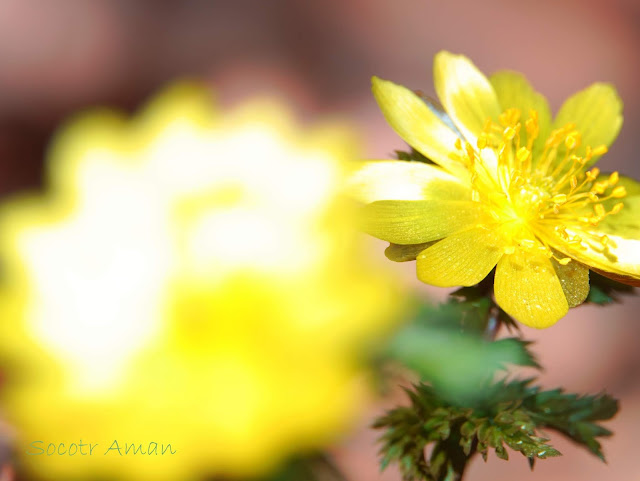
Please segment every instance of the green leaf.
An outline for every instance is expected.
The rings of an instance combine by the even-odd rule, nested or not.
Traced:
[[[581,396],[574,394],[565,394],[560,389],[537,394],[526,399],[525,404],[536,424],[559,431],[578,443],[584,445],[594,454],[604,461],[604,456],[601,450],[601,445],[595,438],[609,436],[613,433],[601,426],[596,422],[611,419],[616,413],[618,409],[618,402],[611,396],[604,394]]]
[[[589,302],[600,305],[604,305],[616,302],[619,302],[620,296],[632,294],[635,290],[634,287],[620,283],[592,271],[590,273],[590,291],[586,301]]]
[[[462,305],[456,301],[441,306],[441,310],[429,315],[429,322],[417,321],[402,328],[390,342],[386,354],[388,358],[398,361],[418,373],[423,381],[430,382],[443,396],[468,403],[482,395],[483,391],[482,387],[492,378],[496,371],[504,369],[507,364],[535,367],[540,367],[528,349],[529,343],[515,338],[509,338],[492,341],[485,340],[479,333],[473,334],[462,332],[451,319],[457,318],[450,313],[464,307],[467,315],[466,321],[473,325],[475,315],[485,315],[488,308],[488,299],[471,307],[478,313],[470,313],[468,304]]]
[[[487,387],[488,395],[481,404],[466,407],[446,401],[432,385],[420,384],[407,391],[411,401],[410,405],[393,409],[377,420],[373,427],[386,430],[381,439],[381,467],[386,467],[391,461],[399,464],[404,480],[445,481],[462,472],[471,457],[479,452],[485,460],[491,450],[500,459],[508,459],[508,448],[523,455],[533,469],[535,459],[544,459],[561,454],[549,444],[547,439],[538,435],[541,430],[557,430],[588,449],[602,459],[601,447],[596,438],[611,435],[610,431],[597,423],[609,419],[617,412],[617,402],[607,395],[584,396],[564,393],[561,389],[545,391],[531,385],[531,379],[509,381],[498,381]],[[425,460],[424,452],[432,446],[432,456]],[[446,436],[442,435],[446,425]]]

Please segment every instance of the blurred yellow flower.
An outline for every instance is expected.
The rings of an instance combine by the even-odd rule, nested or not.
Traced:
[[[495,300],[507,312],[522,323],[538,328],[548,327],[566,314],[569,308],[583,303],[589,291],[589,268],[623,281],[637,284],[640,277],[640,185],[616,172],[602,176],[598,168],[590,168],[614,141],[622,125],[622,104],[613,86],[597,83],[567,99],[553,121],[546,99],[532,88],[522,75],[512,72],[499,72],[487,79],[466,57],[441,51],[434,60],[434,84],[443,108],[425,100],[406,88],[374,77],[373,93],[388,122],[405,141],[433,162],[376,161],[365,164],[352,180],[356,193],[367,205],[366,231],[392,243],[387,255],[396,260],[417,259],[417,278],[435,286],[468,286],[478,283],[495,268]]]
[[[157,480],[196,479],[206,474],[254,475],[268,471],[290,454],[322,446],[344,430],[359,408],[367,387],[357,352],[387,329],[395,301],[388,281],[366,260],[354,227],[354,207],[340,197],[346,160],[355,157],[352,133],[339,125],[323,125],[303,134],[297,130],[287,110],[270,101],[253,101],[224,116],[213,111],[206,88],[187,83],[171,86],[131,121],[109,110],[82,115],[56,136],[48,166],[50,194],[20,197],[3,205],[0,214],[0,245],[4,265],[0,291],[1,355],[10,368],[2,405],[17,431],[17,451],[27,470],[45,480],[106,479]]]

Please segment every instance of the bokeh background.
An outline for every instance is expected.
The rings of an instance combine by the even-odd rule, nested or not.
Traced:
[[[410,0],[235,0],[0,0],[0,193],[3,197],[24,189],[43,185],[43,161],[50,137],[63,120],[76,111],[103,103],[131,112],[163,84],[177,77],[196,76],[212,85],[222,106],[231,106],[252,94],[275,94],[294,104],[304,120],[335,114],[352,119],[365,135],[367,156],[381,159],[403,146],[378,111],[369,89],[369,78],[374,74],[432,94],[431,61],[440,48],[468,55],[487,74],[503,67],[523,72],[556,110],[565,97],[597,80],[615,83],[623,100],[625,121],[620,136],[602,163],[603,170],[615,170],[640,178],[640,94],[638,89],[640,74],[640,3],[635,0],[442,1]],[[585,306],[572,312],[553,328],[540,332],[526,329],[525,335],[536,340],[535,350],[546,369],[541,380],[546,387],[564,386],[575,391],[596,392],[605,389],[621,399],[622,412],[608,425],[616,434],[604,445],[608,466],[556,436],[553,443],[565,454],[562,458],[540,461],[532,474],[525,460],[515,455],[508,464],[493,458],[486,464],[476,459],[467,475],[469,480],[559,480],[640,479],[640,461],[636,453],[636,436],[640,431],[640,338],[639,299],[631,299],[605,310]],[[351,481],[398,480],[400,476],[392,469],[380,474],[377,467],[375,435],[366,428],[373,417],[402,397],[401,393],[384,405],[368,408],[363,412],[359,431],[331,451]],[[406,273],[407,285],[428,292],[413,282],[413,265],[397,265],[397,269]]]

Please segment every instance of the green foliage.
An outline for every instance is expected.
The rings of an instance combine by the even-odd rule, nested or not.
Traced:
[[[410,323],[400,330],[388,345],[385,358],[398,361],[416,372],[423,382],[406,391],[411,402],[409,406],[393,409],[376,421],[373,427],[386,430],[382,437],[381,464],[383,469],[392,462],[399,464],[405,480],[459,481],[471,457],[478,452],[485,460],[490,452],[502,459],[508,459],[508,449],[521,453],[533,467],[535,460],[561,455],[539,434],[545,430],[555,430],[584,446],[600,459],[604,459],[598,438],[612,434],[598,423],[614,416],[618,409],[617,401],[605,394],[590,396],[564,393],[561,389],[546,391],[532,385],[532,380],[495,381],[496,375],[510,365],[540,367],[529,349],[531,344],[519,338],[493,339],[500,325],[515,326],[514,321],[496,305],[491,295],[493,277],[489,276],[481,284],[456,290],[446,302],[440,305],[421,305]],[[611,298],[629,289],[596,278],[595,286]]]
[[[525,399],[524,406],[532,411],[532,418],[537,425],[554,429],[562,433],[578,443],[586,446],[591,452],[604,461],[604,456],[601,450],[601,446],[596,437],[609,436],[613,433],[595,422],[613,418],[618,409],[618,402],[610,396],[605,394],[580,396],[575,394],[563,394],[562,390],[557,389],[552,391],[540,392]]]
[[[620,283],[592,271],[590,273],[590,291],[587,298],[587,302],[589,302],[600,305],[604,305],[620,301],[620,296],[634,293],[634,287]]]
[[[531,385],[531,380],[508,381],[499,381],[486,388],[487,397],[473,406],[465,407],[447,402],[433,387],[425,384],[415,385],[413,390],[406,390],[411,402],[409,406],[393,409],[376,421],[373,428],[386,430],[381,439],[381,468],[385,468],[392,462],[398,463],[404,480],[446,481],[460,479],[470,457],[479,452],[486,461],[489,452],[493,451],[501,459],[508,459],[507,447],[529,459],[532,465],[534,460],[561,455],[558,451],[547,443],[547,439],[536,434],[542,429],[554,429],[568,436],[575,441],[586,446],[591,452],[604,459],[596,437],[611,435],[609,431],[596,423],[610,418],[617,412],[617,402],[608,395],[584,396],[564,393],[560,390],[544,391]],[[430,456],[426,456],[426,448],[432,448]]]
[[[463,287],[451,293],[451,296],[467,303],[488,302],[490,306],[485,321],[486,327],[494,332],[502,325],[506,326],[510,332],[513,331],[520,332],[519,324],[497,305],[491,294],[493,289],[495,270],[493,270],[483,281],[476,285],[468,287]]]
[[[438,306],[422,306],[418,313],[414,322],[402,328],[388,344],[387,357],[398,361],[418,373],[423,381],[427,381],[445,398],[467,403],[471,402],[481,396],[488,380],[492,379],[496,371],[504,369],[507,364],[538,367],[537,362],[527,348],[528,343],[516,338],[509,338],[491,341],[484,338],[484,328],[492,304],[486,297],[471,301],[451,300],[445,304]]]
[[[507,338],[494,341],[495,332],[500,325],[514,323],[495,303],[487,294],[494,280],[490,277],[476,286],[463,288],[454,292],[447,302],[439,305],[421,304],[416,311],[413,321],[405,326],[390,340],[384,358],[398,361],[420,375],[422,381],[430,383],[440,395],[460,403],[469,403],[482,397],[484,388],[497,372],[506,368],[508,364],[533,367],[540,367],[528,348],[530,343],[517,338]]]

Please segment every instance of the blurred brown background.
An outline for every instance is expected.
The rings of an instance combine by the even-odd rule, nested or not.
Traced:
[[[163,83],[180,76],[198,76],[209,80],[223,105],[230,105],[249,94],[274,92],[295,104],[301,118],[310,119],[317,115],[340,113],[359,123],[366,136],[368,157],[384,157],[403,144],[386,125],[369,92],[369,78],[374,74],[432,93],[431,67],[433,55],[441,48],[468,55],[486,73],[505,67],[523,72],[557,109],[565,97],[597,80],[615,83],[625,103],[625,122],[620,136],[600,167],[640,177],[640,55],[640,3],[635,0],[551,1],[341,0],[0,0],[0,195],[42,185],[42,161],[52,132],[72,112],[101,103],[132,110]],[[635,299],[605,310],[589,307],[575,310],[555,327],[541,332],[526,330],[526,335],[537,340],[536,350],[546,370],[542,382],[549,387],[561,385],[573,390],[595,392],[606,389],[622,399],[622,411],[610,425],[617,435],[604,443],[609,466],[554,436],[555,444],[566,456],[540,462],[531,474],[525,459],[513,453],[511,462],[476,460],[466,477],[471,481],[524,479],[537,480],[640,480],[640,460],[635,452],[636,436],[640,434],[640,349],[636,348],[640,337],[640,301]],[[394,470],[378,474],[374,434],[365,428],[380,407],[364,413],[360,431],[333,452],[352,481],[399,480]],[[398,265],[412,277],[413,265]]]

